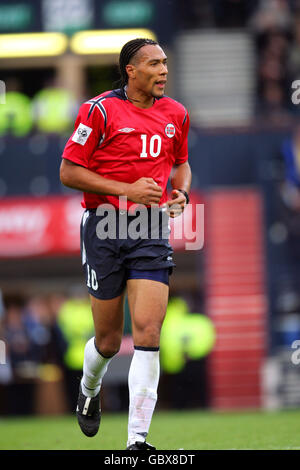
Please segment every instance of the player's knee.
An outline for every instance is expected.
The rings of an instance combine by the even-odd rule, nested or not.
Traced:
[[[152,324],[154,325],[147,325],[142,328],[138,329],[137,335],[140,345],[143,346],[148,347],[146,346],[152,347],[150,346],[158,345],[160,340],[160,333],[161,329],[160,325]]]
[[[105,357],[111,357],[115,355],[119,352],[121,343],[121,339],[118,337],[113,337],[109,336],[111,337],[99,338],[96,337],[96,344],[97,348],[101,355]]]

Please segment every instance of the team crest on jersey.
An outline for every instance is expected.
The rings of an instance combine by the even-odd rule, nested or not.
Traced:
[[[173,138],[175,135],[175,126],[172,124],[170,123],[166,125],[165,130],[165,134],[168,136],[166,137]]]
[[[76,130],[71,140],[81,145],[85,145],[86,142],[91,132],[92,132],[92,128],[89,127],[81,123],[80,124]]]

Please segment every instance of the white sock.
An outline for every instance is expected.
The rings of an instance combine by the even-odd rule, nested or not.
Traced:
[[[129,391],[129,409],[128,432],[128,439],[127,446],[137,441],[144,441],[148,433],[153,413],[157,399],[157,390],[160,372],[159,355],[159,348],[145,348],[141,349],[135,347],[134,353],[130,367],[128,379]]]
[[[83,394],[88,397],[95,397],[100,390],[102,379],[107,370],[108,365],[112,358],[105,358],[96,348],[95,343],[95,339],[93,336],[87,343],[85,347],[84,354],[83,372],[83,376],[81,380],[81,386]]]

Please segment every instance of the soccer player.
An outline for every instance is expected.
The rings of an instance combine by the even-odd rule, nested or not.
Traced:
[[[84,353],[83,374],[80,385],[77,410],[77,418],[82,431],[88,436],[94,436],[98,432],[100,421],[100,391],[102,380],[110,362],[120,347],[123,331],[123,301],[126,288],[131,317],[134,352],[128,376],[129,394],[129,410],[127,450],[155,450],[146,440],[156,402],[160,370],[159,363],[160,333],[168,304],[169,276],[173,268],[172,250],[166,233],[162,233],[163,215],[175,217],[189,201],[188,197],[191,181],[191,172],[188,160],[187,140],[189,125],[189,116],[184,106],[164,94],[168,71],[166,55],[157,42],[149,39],[137,38],[123,45],[119,58],[121,88],[103,93],[81,105],[75,125],[75,129],[64,150],[60,173],[62,184],[84,192],[83,206],[85,210],[81,225],[81,250],[95,328],[95,336],[87,342]],[[139,216],[134,209],[140,204],[145,206],[150,225],[141,236],[137,238],[129,234],[125,237],[119,234]],[[99,234],[99,224],[107,215],[113,207],[117,216],[110,219],[116,224],[116,230],[110,230],[115,236],[104,237]],[[151,236],[151,220],[153,207],[159,211],[159,235]],[[173,190],[168,201],[166,187],[172,170],[171,183]],[[101,212],[101,208],[109,207],[107,213]]]

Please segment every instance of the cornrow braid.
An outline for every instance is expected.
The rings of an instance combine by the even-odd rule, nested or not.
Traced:
[[[119,71],[121,77],[119,83],[118,81],[120,87],[124,87],[128,82],[128,76],[126,71],[126,67],[130,62],[130,61],[139,50],[142,47],[146,45],[159,45],[156,41],[146,38],[137,38],[127,42],[122,48],[120,53],[119,60]]]

